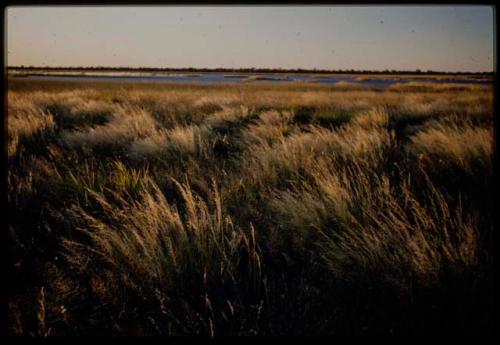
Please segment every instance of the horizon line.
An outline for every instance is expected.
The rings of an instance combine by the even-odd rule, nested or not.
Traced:
[[[262,71],[298,72],[315,73],[406,73],[429,74],[495,74],[497,71],[480,71],[476,72],[466,71],[454,71],[424,70],[418,68],[411,70],[407,70],[387,69],[383,70],[357,69],[346,69],[296,68],[266,67],[182,67],[147,67],[143,66],[139,67],[121,66],[116,67],[108,66],[51,66],[17,65],[15,66],[6,66],[7,69],[79,69],[84,70],[86,69],[115,70],[119,69],[124,70],[154,70],[175,71],[179,70],[202,71],[239,71],[248,70],[257,72]]]

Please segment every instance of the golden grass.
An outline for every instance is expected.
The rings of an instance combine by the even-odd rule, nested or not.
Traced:
[[[447,126],[439,124],[428,125],[411,138],[412,148],[416,153],[419,159],[426,160],[437,160],[441,162],[451,163],[470,171],[475,164],[480,164],[492,166],[493,154],[493,133],[491,129],[482,128],[467,126],[463,127],[451,126]]]
[[[377,166],[383,161],[384,152],[391,144],[391,135],[389,131],[369,130],[357,125],[348,125],[336,131],[315,127],[311,127],[307,133],[297,133],[284,136],[282,130],[276,133],[277,138],[270,145],[266,140],[248,148],[248,154],[242,163],[246,179],[253,179],[251,183],[255,183],[270,187],[290,179],[300,182],[301,179],[315,170],[319,160],[350,162],[361,162],[371,166]]]
[[[436,84],[438,83],[420,82],[413,81],[406,83],[400,83],[394,84],[388,87],[389,91],[390,90],[405,92],[417,92],[421,91],[434,92],[447,92],[457,90],[480,90],[489,88],[483,85],[473,84],[458,84],[444,83]]]
[[[71,213],[71,217],[81,217],[86,225],[78,230],[85,232],[92,239],[87,248],[70,240],[65,241],[68,259],[82,270],[87,269],[85,264],[87,255],[97,255],[108,264],[123,272],[124,276],[135,279],[134,284],[144,284],[144,280],[161,283],[165,288],[174,288],[175,276],[182,273],[188,267],[196,267],[198,273],[227,274],[234,278],[236,262],[235,257],[240,255],[241,246],[254,245],[254,239],[249,238],[246,232],[234,226],[229,216],[223,214],[219,192],[214,184],[212,207],[191,191],[190,186],[174,181],[183,199],[184,213],[178,207],[169,203],[159,188],[148,177],[141,180],[144,185],[138,201],[114,200],[112,204],[100,194],[92,193],[92,198],[103,210],[107,219],[97,219],[81,208],[74,208]],[[255,269],[259,270],[259,258],[255,248],[246,247],[254,258]]]
[[[48,335],[75,334],[183,335],[269,334],[386,333],[389,328],[404,334],[408,324],[423,325],[421,329],[431,329],[437,316],[454,331],[475,323],[476,299],[490,297],[491,250],[488,245],[492,227],[493,91],[485,86],[410,83],[380,90],[310,84],[282,85],[139,85],[92,83],[22,82],[8,86],[8,155],[9,245],[9,265],[15,285],[9,308],[15,312],[10,324],[11,333]],[[458,300],[466,301],[461,312],[448,309]],[[422,318],[431,309],[435,319]],[[31,292],[29,299],[21,290]]]
[[[320,165],[316,170],[312,183],[294,191],[278,192],[273,203],[284,231],[293,231],[299,236],[320,236],[319,246],[321,255],[328,267],[338,279],[347,280],[363,276],[389,280],[393,283],[400,284],[400,289],[408,289],[407,283],[411,279],[418,279],[421,284],[436,284],[444,267],[451,266],[466,269],[475,265],[477,261],[477,237],[475,225],[471,218],[463,219],[463,209],[450,210],[443,196],[431,187],[430,201],[424,204],[415,197],[404,182],[401,186],[392,186],[388,176],[375,174],[364,166],[355,166],[349,170],[336,166]]]
[[[105,125],[99,126],[85,130],[80,130],[70,131],[63,134],[63,139],[69,147],[77,147],[86,146],[91,147],[114,146],[119,146],[127,144],[134,140],[142,137],[146,137],[156,132],[156,122],[149,112],[142,108],[134,107],[120,107],[113,114],[109,121]]]
[[[8,158],[12,157],[16,154],[19,143],[19,141],[30,137],[36,134],[53,129],[55,124],[53,116],[50,112],[46,112],[36,106],[30,101],[16,95],[14,96],[9,96],[8,102],[7,133],[7,148]]]

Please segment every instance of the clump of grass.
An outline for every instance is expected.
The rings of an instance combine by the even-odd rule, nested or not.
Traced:
[[[110,179],[111,179],[112,190],[125,191],[130,195],[134,195],[138,193],[142,187],[142,181],[147,178],[148,175],[146,170],[138,169],[131,168],[126,166],[123,162],[119,161],[112,162],[113,168]]]
[[[7,152],[9,159],[15,156],[18,150],[19,145],[26,141],[30,142],[33,136],[37,136],[39,140],[44,135],[50,133],[55,128],[55,123],[53,115],[49,112],[45,112],[40,108],[34,105],[30,100],[17,96],[13,97],[9,97],[9,102],[7,120]]]
[[[476,165],[485,165],[491,167],[493,155],[493,135],[492,131],[487,129],[467,126],[460,128],[456,126],[444,126],[440,124],[434,124],[427,127],[411,137],[412,149],[420,160],[429,160],[443,162],[447,164],[453,164],[471,172]]]
[[[384,153],[387,147],[391,145],[391,137],[389,132],[368,130],[358,126],[346,126],[336,131],[332,131],[316,127],[312,127],[308,133],[298,133],[286,137],[282,136],[277,144],[270,146],[265,144],[252,148],[249,157],[244,161],[250,176],[268,177],[276,181],[286,181],[293,177],[299,183],[304,173],[314,171],[318,159],[350,161],[365,161],[372,166],[376,166],[382,162]],[[260,172],[252,175],[251,171]],[[265,184],[270,183],[266,178]]]
[[[223,110],[215,113],[205,119],[204,123],[218,133],[223,134],[227,134],[241,126],[245,124],[250,119],[252,115],[252,110],[245,106],[236,107],[232,107],[222,106]]]
[[[115,110],[115,105],[102,101],[98,101],[90,99],[82,102],[72,107],[70,114],[60,119],[60,122],[63,128],[72,128],[84,126],[93,126],[104,125]]]
[[[353,124],[366,129],[373,129],[388,128],[389,124],[389,120],[390,118],[388,112],[383,108],[372,108],[370,110],[356,114],[353,119]]]
[[[207,140],[210,134],[210,130],[204,127],[192,126],[183,128],[179,126],[167,132],[168,141],[165,150],[165,154],[168,157],[181,157],[188,155],[196,157],[206,157],[210,154],[209,149],[209,144]]]
[[[463,209],[450,210],[444,197],[432,185],[428,186],[429,199],[425,202],[420,201],[414,196],[406,182],[394,187],[386,175],[381,176],[363,167],[358,167],[346,170],[338,166],[328,167],[323,166],[314,172],[314,181],[295,191],[285,191],[277,194],[273,204],[279,217],[277,221],[282,227],[282,231],[293,231],[297,236],[319,237],[320,255],[331,272],[339,279],[345,280],[370,278],[384,280],[391,284],[397,284],[400,289],[408,291],[411,279],[426,286],[435,284],[444,270],[460,271],[474,268],[477,263],[477,229],[473,219],[466,215]]]
[[[210,144],[208,141],[210,137],[210,130],[204,126],[200,127],[195,125],[185,127],[179,126],[172,129],[154,132],[152,136],[137,140],[133,142],[130,148],[130,153],[132,157],[139,158],[147,158],[151,159],[156,157],[171,162],[181,162],[187,158],[193,157],[195,158],[208,157],[210,154]]]
[[[72,209],[68,216],[80,218],[86,226],[78,228],[90,238],[87,246],[71,240],[65,240],[66,254],[67,258],[78,270],[91,272],[94,264],[99,262],[106,267],[111,267],[115,275],[128,290],[134,292],[144,300],[153,299],[153,303],[160,303],[164,314],[159,320],[152,320],[161,327],[171,327],[160,330],[166,333],[180,327],[173,321],[189,317],[175,310],[176,304],[167,303],[172,296],[179,295],[189,299],[194,297],[184,294],[194,288],[193,283],[201,280],[205,287],[205,302],[211,305],[210,298],[214,298],[211,289],[222,281],[226,284],[237,285],[244,279],[257,282],[260,278],[261,262],[253,228],[248,232],[234,226],[229,216],[223,213],[221,196],[215,184],[210,205],[192,192],[190,186],[174,181],[182,197],[183,203],[182,209],[169,203],[155,183],[147,179],[141,179],[144,187],[137,202],[120,199],[112,204],[102,194],[92,193],[93,200],[101,207],[104,217],[97,218],[78,207]],[[220,315],[216,315],[217,311],[210,306],[208,310],[187,310],[188,314],[201,312],[204,318],[199,321],[210,335],[217,334]],[[242,270],[240,263],[243,254],[247,259],[247,268]],[[192,308],[198,303],[191,300],[192,304],[187,308]],[[181,326],[189,328],[189,323]]]
[[[250,124],[247,129],[245,129],[241,135],[241,139],[242,147],[247,148],[252,147],[252,145],[271,144],[286,136],[291,134],[295,129],[291,126],[291,120],[293,116],[290,111],[282,111],[280,112],[272,110],[273,111],[265,111],[260,114],[258,119],[255,124]]]
[[[133,141],[129,148],[129,153],[131,157],[138,160],[143,159],[152,159],[159,156],[160,153],[164,148],[168,139],[167,138],[167,134],[165,130],[160,130],[153,133],[153,134],[141,139],[137,139]]]
[[[28,137],[38,132],[53,128],[55,123],[52,114],[43,112],[43,111],[32,104],[20,104],[18,103],[15,105],[10,104],[11,108],[7,111],[9,115],[8,120],[8,136],[21,138]]]
[[[107,165],[93,159],[88,159],[81,163],[78,170],[72,169],[66,165],[56,171],[57,175],[53,176],[53,188],[60,192],[69,193],[80,199],[86,205],[91,205],[90,196],[94,193],[102,193],[108,195],[119,195],[134,198],[142,188],[142,181],[148,177],[148,173],[147,168],[138,169],[128,166],[119,160],[113,160]]]
[[[122,148],[134,140],[140,138],[146,137],[156,132],[157,129],[155,121],[147,111],[141,108],[125,107],[119,107],[106,124],[85,130],[66,131],[63,135],[63,139],[66,145],[72,148],[81,147],[98,147]]]
[[[259,117],[259,123],[265,125],[280,125],[289,124],[293,115],[290,111],[281,111],[279,112],[275,110],[268,110],[262,112]]]
[[[456,201],[459,190],[463,195],[462,199],[468,208],[475,209],[484,214],[488,214],[494,199],[493,190],[493,134],[491,129],[464,123],[460,124],[431,121],[410,137],[410,143],[406,146],[413,163],[407,166],[419,166],[426,171],[440,188],[450,194],[449,199]],[[489,234],[491,230],[484,230],[483,235]]]

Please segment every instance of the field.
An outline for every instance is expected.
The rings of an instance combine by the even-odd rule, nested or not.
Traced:
[[[493,229],[493,90],[492,86],[413,83],[393,85],[381,91],[345,83],[336,85],[286,84],[185,85],[40,81],[8,80],[7,104],[7,150],[9,334],[29,336],[75,335],[341,335],[364,334],[487,334],[493,332],[494,298]]]

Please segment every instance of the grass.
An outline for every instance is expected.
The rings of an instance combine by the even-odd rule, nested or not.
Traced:
[[[7,83],[8,208],[9,334],[19,336],[92,335],[331,335],[376,334],[491,334],[494,328],[493,167],[493,89],[487,86],[409,83],[376,90],[349,85],[279,84],[185,85],[11,80]]]

